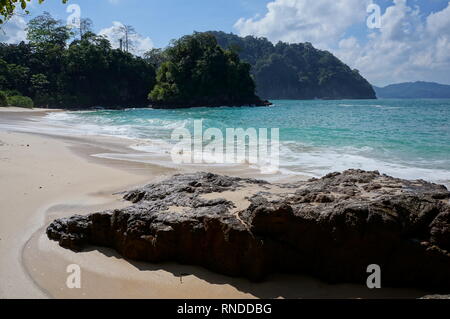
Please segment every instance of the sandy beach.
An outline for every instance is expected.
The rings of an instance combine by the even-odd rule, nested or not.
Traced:
[[[160,180],[180,171],[155,165],[99,158],[92,155],[113,151],[117,153],[126,152],[129,142],[117,138],[52,136],[18,132],[1,125],[18,121],[23,124],[31,118],[45,115],[48,110],[34,110],[0,109],[0,298],[280,298],[390,298],[405,297],[414,298],[422,296],[427,292],[408,289],[392,289],[370,290],[360,285],[330,285],[308,277],[284,275],[271,276],[266,282],[257,284],[244,279],[227,277],[210,272],[200,267],[172,264],[156,265],[125,260],[109,249],[95,247],[79,254],[62,248],[47,238],[45,228],[54,219],[75,214],[83,214],[130,205],[122,200],[120,193],[133,187]],[[66,287],[67,265],[78,264],[82,271],[82,289],[70,289]],[[224,194],[232,198],[236,199],[236,194]],[[232,175],[238,172],[228,171]]]

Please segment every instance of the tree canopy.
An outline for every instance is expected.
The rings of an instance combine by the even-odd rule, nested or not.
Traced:
[[[147,57],[160,66],[157,72],[156,84],[149,96],[153,104],[173,107],[184,106],[197,106],[234,105],[257,104],[261,102],[255,94],[255,86],[250,74],[250,65],[240,61],[239,56],[231,50],[225,50],[220,47],[213,35],[206,33],[195,33],[174,41],[164,52],[156,51],[150,52]]]
[[[280,42],[275,45],[266,39],[249,36],[244,38],[222,32],[195,33],[175,41],[166,50],[156,49],[148,52],[143,59],[125,55],[133,45],[131,36],[134,31],[132,26],[124,26],[123,52],[104,47],[107,44],[92,33],[92,20],[82,18],[77,33],[80,39],[66,48],[67,41],[74,35],[71,29],[46,13],[29,21],[27,32],[29,43],[16,45],[0,45],[0,67],[6,71],[0,77],[0,86],[17,88],[30,94],[38,94],[42,96],[44,92],[60,92],[60,97],[69,91],[76,96],[82,95],[86,99],[86,93],[74,92],[70,84],[63,82],[68,80],[68,70],[65,66],[68,57],[79,59],[75,54],[81,54],[93,64],[100,58],[99,65],[105,67],[104,72],[105,79],[113,79],[112,87],[122,82],[122,72],[128,72],[127,76],[134,72],[143,80],[142,85],[131,80],[138,90],[145,85],[153,85],[155,69],[159,69],[156,79],[157,83],[148,97],[156,104],[172,103],[213,104],[223,100],[229,103],[246,100],[258,100],[255,94],[255,83],[258,94],[265,98],[276,99],[302,99],[325,98],[331,99],[354,98],[376,98],[375,93],[371,85],[356,70],[352,70],[329,52],[315,49],[310,43],[289,44]],[[27,6],[31,0],[0,0],[0,24],[8,19],[20,8],[26,11]],[[121,87],[121,95],[126,102],[128,94],[137,93],[125,83],[126,88]],[[86,74],[77,76],[82,79],[99,78],[85,67]],[[131,72],[129,67],[135,68],[139,65],[144,66],[142,70],[135,69]],[[89,101],[106,101],[106,99],[88,98]],[[113,74],[121,78],[107,78]],[[127,67],[117,66],[121,63],[125,63]],[[95,70],[99,71],[98,66],[92,65]],[[137,99],[143,96],[139,91]],[[65,4],[68,0],[60,0]],[[37,0],[41,3],[45,0]]]
[[[80,39],[75,40],[68,44],[71,37],[70,31],[61,21],[54,19],[48,12],[33,19],[28,23],[27,32],[29,43],[11,44],[0,43],[0,91],[14,91],[18,94],[31,97],[37,106],[66,107],[80,108],[98,106],[112,107],[117,106],[123,107],[144,105],[148,104],[147,97],[148,93],[154,85],[155,77],[155,68],[143,59],[117,49],[112,49],[108,40],[89,31],[84,31]]]
[[[75,32],[46,12],[29,21],[26,30],[29,43],[22,42],[18,44],[0,44],[0,90],[9,95],[31,97],[37,106],[66,108],[109,107],[134,107],[147,105],[176,107],[230,105],[262,105],[263,103],[255,94],[255,85],[250,73],[250,64],[241,62],[237,53],[232,50],[225,50],[218,45],[214,36],[206,33],[197,33],[175,40],[165,49],[152,49],[142,58],[127,52],[133,43],[129,42],[121,49],[113,49],[107,39],[92,32],[92,21],[86,19],[86,25]],[[131,26],[127,26],[130,35],[133,29]]]
[[[57,20],[52,17],[49,12],[44,12],[43,14],[29,21],[27,25],[27,38],[33,46],[58,46],[61,48],[65,47],[67,42],[70,38],[72,34],[70,28],[62,24],[61,20]]]

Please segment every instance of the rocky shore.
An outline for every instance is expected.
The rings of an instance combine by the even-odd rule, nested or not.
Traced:
[[[300,273],[313,275],[332,283],[344,282],[365,283],[368,276],[367,265],[376,264],[382,268],[382,286],[426,288],[436,293],[448,293],[450,289],[450,192],[443,186],[420,181],[407,181],[372,172],[351,170],[341,173],[333,173],[319,179],[289,184],[272,184],[262,181],[223,176],[207,173],[177,175],[163,182],[148,185],[125,193],[124,198],[133,204],[126,208],[55,220],[47,227],[47,235],[63,247],[78,251],[89,245],[115,248],[124,258],[152,262],[172,261],[202,266],[214,271],[231,276],[240,276],[258,281],[275,272]]]

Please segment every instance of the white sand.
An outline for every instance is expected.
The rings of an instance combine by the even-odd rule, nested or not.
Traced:
[[[35,113],[46,112],[50,112],[61,111],[57,109],[50,109],[36,108],[28,109],[30,108],[11,107],[0,107],[0,112],[5,113]]]

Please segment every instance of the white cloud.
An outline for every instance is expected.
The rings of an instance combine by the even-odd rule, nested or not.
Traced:
[[[409,7],[406,0],[395,0],[394,4],[387,8],[382,18],[382,28],[377,32],[371,33],[367,43],[362,45],[355,39],[345,39],[340,41],[337,55],[345,62],[358,69],[373,83],[383,85],[396,82],[424,80],[449,83],[450,61],[450,3],[444,10],[430,15],[425,19],[420,18],[420,9]]]
[[[294,42],[310,42],[319,47],[326,47],[337,38],[341,37],[350,26],[354,24],[365,20],[366,8],[369,2],[365,0],[276,0],[267,4],[267,13],[261,18],[239,19],[234,26],[242,36],[250,35],[263,36],[274,42],[281,41],[293,43]]]
[[[446,35],[450,35],[450,3],[449,1],[449,5],[443,10],[442,11],[430,14],[427,18],[427,27],[429,32],[433,34],[438,35],[441,33],[446,33]]]
[[[145,37],[137,33],[130,36],[130,41],[134,44],[132,49],[131,47],[130,50],[131,52],[137,55],[143,55],[147,51],[153,48],[154,46],[153,42],[149,37]],[[122,22],[114,21],[112,26],[104,29],[100,30],[99,35],[103,35],[110,41],[113,48],[119,48],[120,44],[120,39],[124,37],[120,30],[124,25]]]
[[[10,43],[10,44],[14,43],[18,43],[22,41],[26,41],[26,33],[25,29],[27,26],[25,19],[19,16],[15,15],[9,20],[5,24],[1,25],[0,32],[0,42]]]
[[[363,27],[368,16],[366,11],[367,5],[373,1],[355,0],[275,0],[268,4],[266,14],[260,18],[240,19],[236,22],[235,27],[241,35],[263,36],[274,42],[281,40],[287,42],[310,42],[317,47],[330,50],[353,68],[357,68],[372,83],[382,85],[394,82],[423,80],[450,83],[450,1],[446,8],[424,18],[418,6],[409,6],[407,0],[393,0],[382,16],[382,28],[378,30],[367,29],[367,38],[351,36],[352,27]]]

